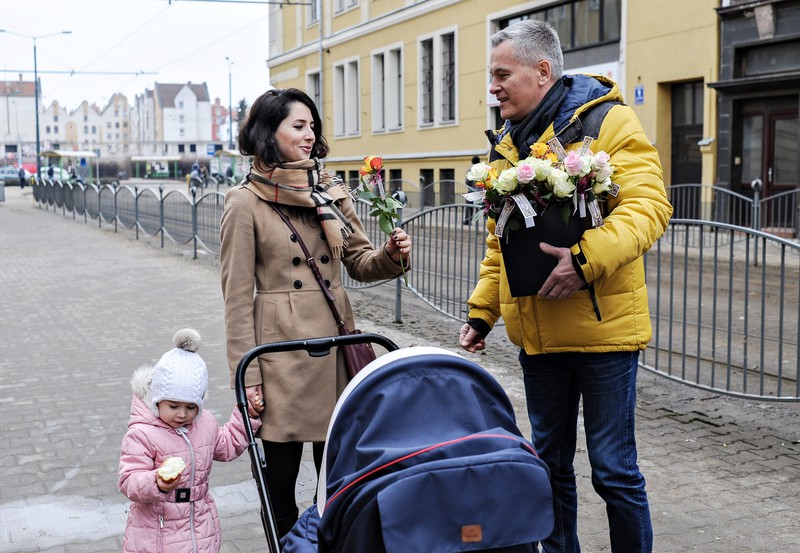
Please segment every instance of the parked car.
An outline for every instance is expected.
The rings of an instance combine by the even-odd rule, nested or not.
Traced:
[[[0,166],[0,180],[4,181],[6,185],[19,185],[19,167],[8,165],[5,166]],[[24,170],[26,182],[30,182],[31,174],[28,170]]]

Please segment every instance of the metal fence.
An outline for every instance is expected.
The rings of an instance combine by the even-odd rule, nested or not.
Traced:
[[[717,186],[705,186],[698,184],[679,184],[670,186],[668,190],[674,210],[673,218],[714,221],[768,232],[777,236],[796,238],[800,237],[800,188],[786,191],[766,197],[761,196],[761,183],[754,182],[752,197]]]
[[[645,256],[654,339],[639,360],[643,368],[690,385],[740,397],[786,401],[800,401],[800,333],[800,245],[795,241],[741,225],[686,217],[695,208],[700,216],[700,205],[685,199],[698,191],[681,184],[671,189],[676,215],[666,233]],[[34,184],[34,198],[41,207],[103,226],[122,227],[160,239],[162,247],[166,239],[179,244],[192,244],[196,257],[198,248],[219,255],[219,223],[225,194],[214,192],[199,195],[196,189],[166,191],[164,186],[141,189],[131,186],[62,184],[45,181]],[[407,207],[401,214],[401,224],[412,236],[415,244],[407,288],[396,278],[396,314],[399,322],[404,289],[412,293],[442,314],[460,321],[466,319],[466,300],[479,278],[479,267],[485,251],[485,223],[471,219],[477,208],[461,203],[431,207]],[[713,206],[725,205],[724,214],[739,214],[738,222],[758,222],[761,204],[750,204],[734,193],[717,191]],[[366,203],[357,202],[357,210],[373,243],[380,244],[386,239]],[[353,288],[393,283],[361,284],[344,276],[345,286]]]

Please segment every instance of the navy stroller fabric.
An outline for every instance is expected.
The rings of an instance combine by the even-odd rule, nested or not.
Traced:
[[[485,369],[447,350],[425,347],[402,349],[385,355],[370,364],[350,383],[340,399],[330,424],[318,495],[318,504],[307,510],[283,541],[284,553],[341,552],[449,553],[457,551],[533,552],[532,544],[548,536],[553,526],[552,499],[548,469],[518,430],[511,402],[498,382]]]

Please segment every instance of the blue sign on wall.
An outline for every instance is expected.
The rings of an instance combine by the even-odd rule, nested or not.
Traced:
[[[634,105],[642,105],[644,102],[644,85],[636,85],[634,91]]]

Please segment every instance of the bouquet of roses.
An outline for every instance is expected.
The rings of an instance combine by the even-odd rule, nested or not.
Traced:
[[[395,226],[395,221],[399,219],[398,211],[404,205],[386,193],[381,176],[382,166],[382,158],[377,156],[365,156],[364,161],[364,166],[359,169],[361,183],[358,188],[359,197],[370,202],[372,209],[368,215],[378,218],[379,226],[384,233],[390,236]],[[400,262],[405,284],[408,285],[407,277],[402,256]]]
[[[467,200],[481,199],[484,206],[483,215],[497,220],[495,234],[503,237],[507,231],[535,225],[536,210],[560,208],[563,220],[577,213],[582,219],[589,213],[594,227],[603,225],[603,220],[598,204],[606,192],[616,196],[619,187],[610,180],[615,168],[609,163],[610,157],[604,150],[594,154],[589,148],[592,138],[585,137],[582,149],[566,152],[556,138],[545,144],[536,142],[531,149],[531,155],[514,166],[499,173],[487,163],[474,164],[467,174],[467,178],[474,181],[479,188],[476,198],[467,194]]]

